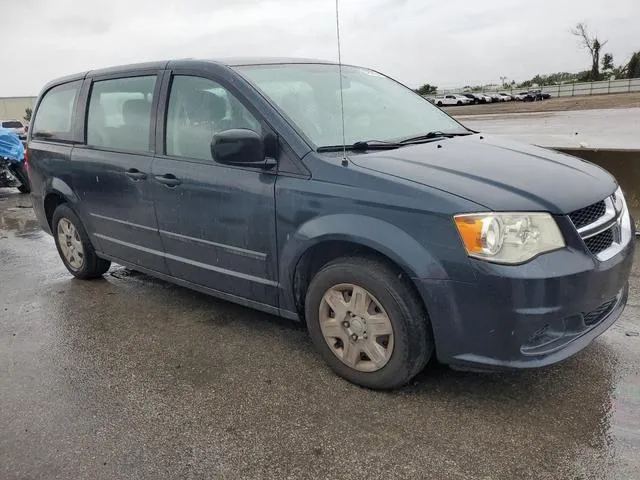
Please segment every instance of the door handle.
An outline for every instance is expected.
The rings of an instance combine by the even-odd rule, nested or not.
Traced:
[[[176,177],[172,174],[167,173],[169,174],[160,175],[156,175],[155,177],[156,181],[165,185],[172,188],[180,184],[181,184],[181,180]]]
[[[135,168],[130,168],[132,169],[128,169],[125,173],[128,177],[135,181],[143,180],[147,178],[147,175],[143,172],[142,172]]]

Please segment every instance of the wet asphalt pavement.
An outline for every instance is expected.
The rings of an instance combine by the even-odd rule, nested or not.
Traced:
[[[103,280],[85,282],[72,279],[59,260],[52,239],[38,229],[27,198],[8,188],[0,191],[0,480],[26,479],[331,478],[503,479],[640,479],[640,310],[640,251],[634,268],[629,306],[620,320],[589,347],[563,363],[541,370],[509,374],[459,373],[438,365],[429,366],[410,386],[389,393],[360,389],[335,376],[314,352],[306,332],[300,325],[186,290],[114,265]]]
[[[627,149],[640,150],[639,126],[640,122],[640,108],[620,108],[616,109],[582,110],[547,112],[478,115],[457,115],[456,118],[469,128],[488,134],[506,136],[523,142],[551,148]]]

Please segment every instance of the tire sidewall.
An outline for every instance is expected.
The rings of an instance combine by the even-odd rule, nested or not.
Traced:
[[[408,379],[407,370],[411,370],[412,366],[407,364],[412,361],[410,357],[409,333],[408,322],[412,319],[408,308],[403,303],[400,293],[389,290],[379,276],[359,265],[336,264],[331,265],[320,271],[312,281],[308,290],[305,303],[305,317],[309,333],[316,347],[332,369],[341,376],[354,383],[371,388],[391,388],[404,384]],[[385,366],[376,372],[360,372],[344,364],[333,352],[326,342],[321,330],[319,318],[319,307],[323,296],[328,289],[341,283],[349,283],[360,286],[370,292],[380,303],[388,315],[392,325],[394,338],[394,347],[391,357]]]
[[[54,238],[55,244],[61,259],[70,273],[79,278],[87,278],[91,276],[91,265],[95,256],[95,252],[84,227],[78,216],[66,203],[58,206],[54,212],[52,219],[52,231]],[[71,222],[78,233],[83,247],[83,251],[84,255],[82,268],[77,270],[72,267],[68,262],[60,247],[58,236],[58,224],[64,217]]]

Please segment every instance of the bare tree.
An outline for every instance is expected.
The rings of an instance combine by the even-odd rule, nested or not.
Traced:
[[[599,79],[600,75],[600,53],[601,49],[609,40],[602,42],[595,36],[591,36],[585,23],[578,23],[574,29],[571,29],[571,33],[579,38],[582,46],[589,51],[592,59],[592,66],[590,74],[590,78],[594,81]]]

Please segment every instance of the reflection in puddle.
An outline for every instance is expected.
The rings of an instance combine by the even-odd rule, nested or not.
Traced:
[[[7,232],[15,232],[15,236],[23,236],[26,234],[31,234],[40,229],[39,224],[35,217],[29,196],[16,193],[15,194],[9,189],[0,189],[0,238],[7,237]]]
[[[28,217],[23,214],[15,215],[14,212],[0,211],[0,231],[15,231],[19,233],[23,233],[32,232],[39,229],[39,224],[35,218],[32,218],[32,214]]]

